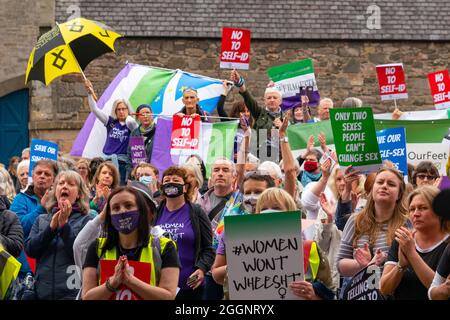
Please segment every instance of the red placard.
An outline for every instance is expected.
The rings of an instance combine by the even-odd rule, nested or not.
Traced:
[[[433,100],[435,106],[437,110],[450,108],[450,79],[448,70],[437,71],[439,72],[430,73],[428,76],[429,83]]]
[[[151,263],[147,263],[143,262],[128,260],[128,263],[131,269],[131,273],[137,278],[146,283],[150,284],[151,274]],[[100,284],[105,283],[108,278],[114,275],[115,271],[115,267],[119,260],[100,260]],[[111,295],[110,300],[142,300],[142,298],[131,290],[125,285],[121,285],[118,289],[116,293]]]
[[[376,66],[377,73],[380,90],[381,101],[387,100],[407,99],[408,95],[406,87],[404,71],[403,70],[403,64],[400,63],[396,64],[389,64]]]
[[[220,68],[235,69],[241,69],[248,70],[250,61],[250,30],[245,29],[227,28],[223,28],[222,33],[222,45],[220,59]]]
[[[200,125],[200,116],[185,116],[181,117],[177,115],[173,115],[172,133],[172,137],[171,150],[198,150],[199,145]]]

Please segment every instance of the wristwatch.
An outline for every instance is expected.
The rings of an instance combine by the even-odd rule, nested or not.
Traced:
[[[280,142],[283,142],[288,143],[288,137],[286,136],[282,138],[280,138]]]

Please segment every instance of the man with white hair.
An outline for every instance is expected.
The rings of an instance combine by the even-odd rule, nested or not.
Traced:
[[[267,156],[278,159],[279,147],[278,138],[272,140],[272,134],[276,137],[276,133],[282,124],[283,118],[283,114],[281,109],[282,95],[278,89],[274,87],[267,87],[264,96],[264,107],[260,107],[256,101],[248,91],[246,87],[244,78],[234,69],[231,73],[231,79],[238,88],[239,86],[239,93],[243,96],[245,104],[255,120],[253,128],[256,130],[257,136],[258,157],[262,158],[260,153],[263,148],[267,148]],[[267,135],[267,139],[263,139],[263,134]],[[263,133],[259,131],[264,130]],[[260,133],[262,137],[260,139]]]
[[[258,171],[266,173],[271,176],[271,177],[274,181],[275,185],[275,187],[280,187],[283,181],[283,177],[281,169],[279,165],[271,161],[266,161],[262,163],[258,166]]]
[[[330,98],[321,98],[317,109],[318,115],[318,119],[315,120],[318,121],[330,120],[330,115],[329,111],[332,107],[333,108],[334,103],[333,102]]]

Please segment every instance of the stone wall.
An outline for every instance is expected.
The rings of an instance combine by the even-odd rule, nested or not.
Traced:
[[[266,73],[267,68],[309,57],[313,58],[318,84],[321,95],[331,97],[338,106],[347,96],[355,96],[360,98],[377,112],[393,111],[393,102],[380,102],[375,65],[384,63],[403,62],[405,68],[409,99],[398,101],[399,107],[403,110],[416,110],[433,109],[431,97],[426,76],[430,72],[448,68],[447,63],[450,57],[450,42],[387,42],[333,41],[296,41],[252,41],[252,48],[250,70],[242,72],[252,93],[260,102],[266,85],[269,80]],[[177,68],[200,74],[218,78],[229,78],[229,71],[219,69],[219,55],[221,43],[219,39],[163,39],[127,38],[116,41],[117,54],[110,53],[92,62],[85,71],[100,95],[127,61],[140,64],[156,66],[173,69]],[[70,151],[72,141],[88,115],[88,106],[80,75],[69,75],[57,80],[47,89],[39,83],[33,84],[31,95],[31,110],[30,137],[47,138],[58,141],[63,152]],[[228,98],[226,108],[240,97],[234,91]]]

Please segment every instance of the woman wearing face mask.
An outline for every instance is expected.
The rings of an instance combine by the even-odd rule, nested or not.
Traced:
[[[150,221],[154,213],[149,207],[142,193],[130,187],[120,187],[112,192],[108,199],[105,215],[106,238],[100,238],[91,244],[86,255],[83,271],[83,281],[82,300],[169,300],[174,299],[179,275],[179,262],[175,243],[167,238],[155,238],[150,235],[149,229]]]
[[[153,117],[153,112],[150,106],[146,104],[142,104],[137,107],[136,112],[137,118],[139,122],[139,127],[135,129],[131,132],[130,137],[143,137],[145,150],[146,162],[150,163],[151,161],[152,149],[153,151],[154,136],[156,128]],[[127,152],[127,177],[129,177],[131,173],[133,167],[132,163],[131,150],[131,145],[128,145]]]
[[[162,177],[161,192],[164,199],[159,206],[155,225],[160,227],[170,234],[177,243],[181,263],[182,267],[178,284],[180,290],[177,295],[177,300],[201,300],[203,289],[203,283],[204,275],[209,271],[214,259],[214,252],[211,245],[212,241],[212,235],[211,224],[206,214],[198,205],[194,204],[189,201],[189,195],[193,186],[188,183],[188,176],[186,170],[176,166],[171,166],[164,172]]]
[[[71,277],[78,276],[73,268],[74,263],[73,244],[77,235],[92,217],[89,213],[88,191],[81,176],[76,171],[63,171],[56,178],[46,206],[49,213],[39,215],[34,224],[28,238],[25,243],[25,251],[28,256],[36,259],[36,274],[35,291],[37,299],[69,299],[73,300],[76,296],[79,288],[73,288]]]
[[[305,274],[307,281],[298,281],[290,283],[289,286],[293,293],[307,300],[333,299],[334,294],[329,288],[331,285],[331,272],[326,258],[321,255],[317,246],[310,246],[310,261],[317,258],[320,262],[318,267],[317,263],[313,266],[308,262]],[[279,188],[270,188],[262,192],[258,199],[256,205],[256,210],[255,214],[263,214],[273,212],[284,212],[297,210],[297,205],[291,196],[285,191]],[[226,276],[226,233],[224,232],[221,237],[216,253],[216,258],[212,270],[213,277],[216,282],[224,285],[224,291],[227,291]],[[304,248],[306,243],[308,248],[310,243],[304,242]],[[320,277],[316,278],[317,274],[320,274]],[[225,292],[225,297],[229,296]]]
[[[142,162],[131,172],[131,177],[140,182],[146,185],[152,192],[152,196],[159,205],[160,202],[160,195],[159,188],[160,186],[158,178],[159,176],[159,171],[156,167],[148,163]]]
[[[116,100],[113,104],[111,115],[106,114],[103,110],[99,109],[94,98],[95,94],[93,87],[90,81],[86,79],[85,82],[85,88],[88,94],[89,107],[99,121],[103,123],[106,128],[106,139],[103,151],[105,160],[112,160],[119,169],[120,177],[120,184],[124,185],[126,181],[126,167],[128,159],[127,154],[127,149],[131,132],[137,128],[138,126],[137,122],[131,117],[132,110],[128,102],[123,99]]]
[[[314,142],[314,138],[315,137],[311,136],[308,142],[308,148],[303,155],[297,158],[301,167],[303,164],[303,171],[301,171],[299,177],[298,175],[298,179],[302,184],[305,188],[309,183],[317,181],[321,178],[322,174],[320,167],[319,161],[322,157],[322,153],[318,150],[313,148]]]

